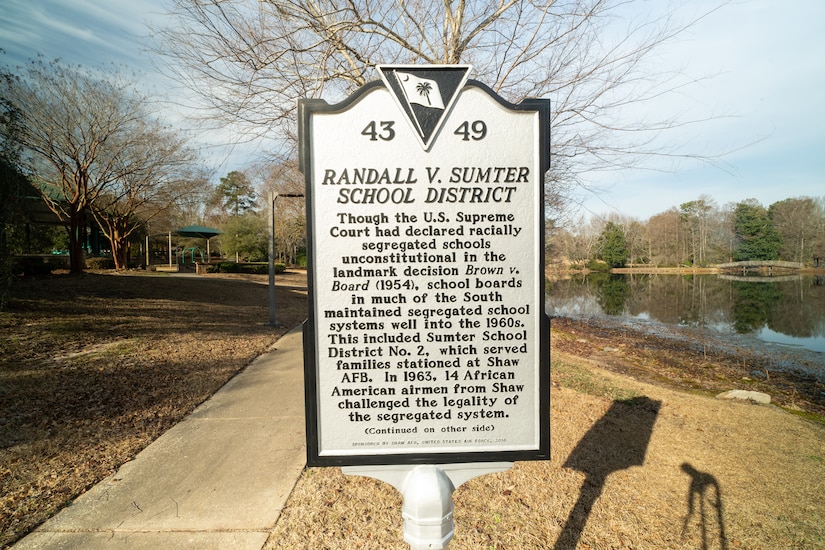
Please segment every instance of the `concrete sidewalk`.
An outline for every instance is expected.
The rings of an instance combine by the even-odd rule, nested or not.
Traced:
[[[258,358],[183,421],[172,428],[114,474],[98,484],[14,546],[14,550],[43,549],[128,549],[132,550],[219,549],[261,550],[305,464],[305,443],[302,340],[300,328],[290,332],[276,343],[275,350]]]

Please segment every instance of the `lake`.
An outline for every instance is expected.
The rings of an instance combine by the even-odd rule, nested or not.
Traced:
[[[748,340],[757,340],[770,345],[814,352],[825,366],[825,276],[743,277],[720,275],[621,274],[591,273],[587,275],[548,283],[550,294],[547,305],[547,314],[568,317],[603,315],[619,318],[641,320],[668,325],[698,328]]]

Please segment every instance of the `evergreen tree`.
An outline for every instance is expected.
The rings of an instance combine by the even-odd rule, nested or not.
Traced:
[[[215,190],[215,201],[220,203],[223,208],[232,215],[237,217],[247,212],[255,209],[257,196],[254,187],[248,180],[244,173],[236,171],[231,171],[224,177],[220,178],[220,183]]]
[[[230,256],[235,256],[246,261],[258,262],[267,260],[268,252],[266,217],[253,213],[247,213],[230,219],[223,227],[223,233],[220,237],[221,251]]]
[[[623,227],[612,222],[608,222],[599,238],[598,245],[598,258],[603,260],[611,267],[624,267],[628,259],[628,247]]]
[[[749,199],[737,204],[734,213],[734,230],[739,243],[734,255],[734,261],[777,260],[783,243],[782,238],[765,208],[754,199]]]

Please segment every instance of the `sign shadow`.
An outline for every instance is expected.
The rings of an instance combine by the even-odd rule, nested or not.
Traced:
[[[711,503],[715,511],[720,543],[719,547],[723,550],[727,550],[727,540],[724,523],[721,491],[719,483],[713,475],[698,470],[688,463],[683,463],[680,469],[690,476],[690,482],[687,499],[688,511],[683,524],[682,537],[684,538],[688,530],[690,521],[696,512],[696,502],[699,502],[698,519],[702,542],[702,549],[707,550],[709,546],[709,529],[713,524],[713,518],[709,518],[706,512],[706,503]],[[712,490],[712,494],[708,494],[708,490]]]
[[[586,524],[593,506],[602,492],[608,475],[614,472],[643,464],[653,428],[662,403],[644,396],[623,400],[616,400],[601,419],[597,421],[579,442],[562,467],[573,469],[584,473],[586,477],[578,500],[572,509],[564,527],[554,546],[554,550],[566,550],[576,548]]]

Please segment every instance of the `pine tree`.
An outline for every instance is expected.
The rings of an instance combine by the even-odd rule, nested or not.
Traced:
[[[782,239],[766,209],[754,199],[749,199],[737,204],[734,213],[734,228],[739,244],[734,254],[734,261],[777,260],[783,243]]]
[[[628,247],[623,227],[612,222],[608,222],[599,238],[598,245],[598,257],[604,261],[611,267],[624,267],[628,259]]]
[[[224,177],[220,178],[220,183],[215,190],[215,200],[221,204],[223,208],[233,216],[237,217],[247,212],[255,209],[257,197],[254,187],[248,180],[244,173],[236,171],[231,171]]]

